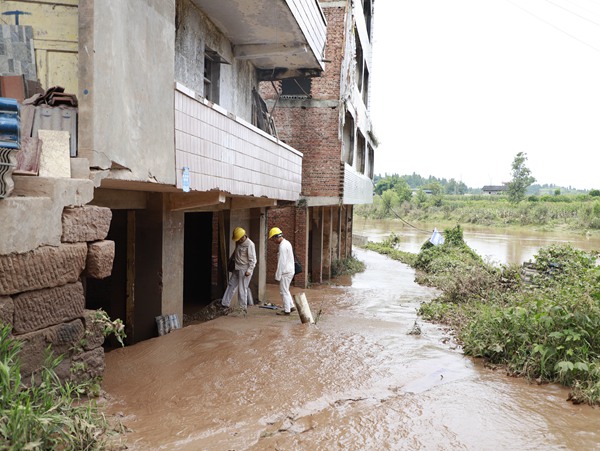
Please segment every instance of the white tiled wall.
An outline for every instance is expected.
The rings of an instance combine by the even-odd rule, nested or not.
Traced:
[[[176,84],[175,108],[177,188],[182,188],[182,175],[183,167],[189,167],[190,175],[190,189],[197,191],[219,190],[235,195],[263,197],[282,200],[298,200],[301,188],[302,154],[216,105],[211,104],[180,84]]]

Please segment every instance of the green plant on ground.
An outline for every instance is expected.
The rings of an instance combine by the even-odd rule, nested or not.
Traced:
[[[342,259],[334,260],[331,265],[332,277],[335,277],[343,275],[352,275],[364,271],[366,267],[364,263],[356,258],[353,254],[349,257]]]
[[[62,359],[49,354],[42,369],[34,374],[27,384],[22,380],[19,355],[23,344],[10,336],[11,326],[0,326],[0,449],[13,450],[40,450],[61,449],[96,450],[109,448],[108,439],[112,432],[108,422],[98,411],[94,400],[85,399],[81,396],[88,391],[86,383],[62,382],[54,371]]]
[[[125,329],[124,325],[121,319],[118,318],[112,321],[106,311],[99,309],[94,312],[93,322],[96,324],[100,325],[100,326],[105,337],[110,335],[114,335],[118,342],[124,347],[124,339],[126,338]]]

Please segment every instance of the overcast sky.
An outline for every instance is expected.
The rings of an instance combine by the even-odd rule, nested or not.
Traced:
[[[526,163],[538,183],[585,189],[600,188],[600,0],[376,0],[374,18],[374,58],[371,79],[371,109],[374,131],[381,144],[376,152],[375,174],[417,174],[459,180],[474,188],[489,184],[497,185],[510,181],[511,164],[517,152],[526,152],[528,159]]]

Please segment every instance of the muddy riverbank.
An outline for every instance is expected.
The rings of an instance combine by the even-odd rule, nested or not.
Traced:
[[[413,270],[376,253],[355,249],[356,256],[367,264],[367,271],[332,285],[305,290],[313,312],[322,311],[317,326],[301,325],[298,316],[280,317],[273,311],[252,306],[247,317],[226,317],[187,327],[158,338],[107,353],[104,385],[108,400],[103,409],[110,415],[117,415],[131,431],[124,436],[129,449],[167,449],[171,450],[274,449],[298,450],[333,449],[595,449],[600,445],[600,410],[566,403],[567,390],[557,386],[537,386],[482,367],[479,363],[463,356],[440,327],[420,321],[415,314],[419,304],[435,295],[435,291],[415,284]],[[269,286],[268,302],[280,303],[276,286]],[[422,334],[411,334],[416,323]]]

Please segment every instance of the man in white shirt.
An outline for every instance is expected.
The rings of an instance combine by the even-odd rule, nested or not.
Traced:
[[[280,293],[282,298],[284,310],[283,312],[279,311],[276,313],[279,315],[288,315],[295,310],[293,299],[291,295],[289,287],[294,276],[295,269],[294,262],[294,255],[291,243],[283,237],[282,231],[277,227],[272,227],[269,233],[269,239],[272,239],[279,247],[277,269],[275,275],[275,280],[279,281]]]

